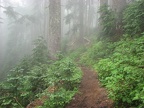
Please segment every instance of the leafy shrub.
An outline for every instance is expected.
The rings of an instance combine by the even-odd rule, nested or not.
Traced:
[[[100,41],[98,42],[97,42],[88,49],[81,57],[80,63],[81,62],[83,64],[89,65],[93,65],[99,61],[100,59],[105,58],[112,54],[113,49],[114,51],[114,46],[109,43],[111,42],[105,41]]]
[[[118,104],[119,103],[124,106],[131,107],[129,106],[136,107],[140,107],[144,106],[144,94],[143,90],[144,84],[143,77],[144,79],[144,72],[143,74],[144,69],[140,67],[144,65],[144,44],[144,37],[140,37],[142,38],[128,39],[129,38],[124,39],[119,42],[115,43],[116,47],[112,55],[108,58],[100,60],[95,66],[96,69],[99,73],[99,77],[104,86],[105,85],[109,92],[109,96]]]
[[[54,108],[58,106],[62,108],[65,104],[69,102],[77,91],[77,88],[80,82],[82,74],[80,69],[68,58],[67,59],[63,59],[59,60],[48,66],[46,64],[42,64],[38,66],[33,66],[29,72],[23,74],[23,72],[24,70],[19,68],[19,67],[12,70],[15,73],[11,75],[10,75],[6,82],[1,84],[0,89],[1,89],[0,94],[1,94],[0,101],[1,107],[5,107],[9,108],[14,107],[23,107],[30,103],[31,101],[35,99],[46,90],[49,86],[53,86],[57,88],[57,89],[54,93],[48,92],[44,92],[47,94],[44,94],[50,98],[45,102],[44,107]]]
[[[25,58],[14,68],[9,72],[12,74],[10,74],[5,82],[1,83],[1,87],[0,96],[1,94],[0,101],[1,107],[8,107],[6,108],[16,107],[16,108],[25,106],[29,103],[36,98],[36,94],[41,93],[48,85],[44,82],[45,74],[46,76],[48,66],[44,64],[48,59],[48,54],[46,51],[46,43],[45,45],[44,40],[41,36],[41,38],[37,39],[35,45],[32,56],[29,56]],[[41,57],[42,56],[44,57]]]
[[[100,20],[102,27],[102,34],[105,36],[114,36],[115,34],[116,25],[116,21],[114,12],[110,9],[109,9],[108,5],[105,5],[101,6],[99,10],[100,16]]]
[[[41,93],[42,93],[42,91],[48,87],[48,85],[45,81],[47,70],[47,66],[43,65],[39,66],[34,66],[29,72],[25,73],[23,73],[23,69],[20,69],[16,68],[12,70],[13,72],[13,74],[8,77],[7,81],[2,83],[1,85],[1,89],[0,94],[1,94],[0,101],[2,107],[20,107],[25,106],[30,103],[30,101],[34,100],[36,98],[36,94]]]
[[[41,63],[43,63],[43,64],[48,62],[49,58],[48,59],[49,54],[48,56],[48,49],[47,51],[48,47],[47,49],[47,44],[43,37],[39,37],[37,40],[36,39],[34,43],[35,47],[33,50],[32,59],[32,64],[37,65]]]
[[[140,33],[144,32],[144,20],[143,22],[144,16],[144,7],[143,9],[144,5],[144,0],[139,0],[137,1],[136,1],[128,6],[124,12],[124,15],[123,20],[125,33],[130,34],[132,36],[134,36],[136,34],[142,34]]]
[[[53,78],[53,80],[56,86],[64,87],[66,89],[71,90],[75,89],[73,88],[77,86],[74,84],[78,84],[80,81],[81,76],[80,72],[81,72],[79,68],[77,68],[77,66],[68,58],[66,59],[64,59],[55,63],[54,64],[54,68],[52,70],[54,77],[55,78],[59,80],[54,80]],[[62,81],[62,85],[61,83]]]
[[[67,103],[69,103],[72,98],[77,91],[77,89],[73,90],[74,91],[67,90],[63,88],[61,88],[53,94],[47,94],[48,98],[49,97],[48,101],[44,103],[44,105],[40,108],[64,108]]]
[[[44,106],[41,107],[58,108],[56,107],[61,108],[63,108],[72,98],[77,91],[77,88],[80,82],[82,75],[81,70],[77,67],[78,66],[74,64],[71,59],[67,58],[65,59],[61,59],[61,60],[56,62],[50,66],[49,71],[49,75],[48,79],[46,79],[48,84],[51,86],[53,86],[57,88],[54,92],[54,93],[47,94],[47,92],[46,93],[48,96],[49,99],[45,102]]]
[[[75,93],[76,93],[78,85],[82,76],[81,71],[74,63],[70,58],[68,58],[64,59],[62,55],[59,55],[59,60],[55,61],[51,61],[51,64],[49,61],[47,49],[45,44],[43,38],[39,38],[36,42],[34,50],[32,55],[25,58],[20,62],[21,63],[11,70],[11,73],[6,81],[0,84],[0,107],[7,108],[22,108],[26,106],[32,101],[45,93],[44,91],[47,91],[47,87],[53,86],[57,88],[56,92],[52,93],[50,92],[46,92],[46,94],[44,94],[50,98],[48,100],[43,107],[45,107],[54,108],[58,106],[59,108],[64,106],[65,104],[69,102]],[[67,95],[64,94],[66,93]]]

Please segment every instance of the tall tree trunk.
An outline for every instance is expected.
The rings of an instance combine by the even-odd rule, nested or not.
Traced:
[[[92,8],[91,10],[92,6],[92,3],[91,2],[93,1],[89,0],[88,1],[88,14],[87,27],[87,35],[90,35],[90,31],[93,19],[92,16],[92,14],[95,14],[93,13],[92,12]]]
[[[84,10],[85,0],[79,0],[79,24],[80,22],[79,27],[79,42],[83,44],[84,28]]]
[[[65,8],[65,4],[66,0],[62,0],[61,3],[61,35],[63,38],[64,34],[64,16],[65,18],[64,14]]]
[[[61,0],[49,0],[49,29],[48,44],[48,51],[49,49],[50,57],[53,59],[57,59],[56,55],[60,50],[61,34]]]
[[[0,61],[2,61],[2,43],[0,41]],[[1,29],[1,6],[0,8],[0,33],[1,35],[2,30]],[[1,67],[1,63],[3,62],[0,62],[0,69]],[[0,1],[0,6],[1,4],[1,0]],[[0,39],[2,36],[0,35]]]
[[[48,28],[49,24],[48,26],[49,22],[48,24],[49,20],[49,16],[48,18],[49,14],[49,9],[48,11],[49,7],[48,9],[49,3],[49,1],[48,0],[44,0],[44,26],[43,31],[44,29],[43,33],[46,40],[48,40],[48,32],[49,32]]]

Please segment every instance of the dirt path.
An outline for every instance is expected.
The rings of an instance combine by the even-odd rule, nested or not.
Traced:
[[[64,108],[113,108],[112,105],[113,102],[109,99],[108,100],[107,94],[105,89],[101,87],[100,86],[97,74],[92,70],[88,69],[90,68],[82,67],[82,70],[84,74],[83,77],[81,84],[80,83],[79,93],[77,93],[73,99],[70,104],[69,104]]]

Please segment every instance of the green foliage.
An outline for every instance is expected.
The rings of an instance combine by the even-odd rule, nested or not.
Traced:
[[[116,48],[115,49],[110,57],[103,59],[100,60],[95,66],[96,69],[99,73],[99,77],[104,86],[108,89],[109,93],[109,96],[118,104],[120,103],[121,105],[129,107],[139,107],[141,108],[144,104],[144,89],[144,80],[143,82],[144,74],[144,69],[140,67],[144,65],[144,41],[144,37],[140,37],[142,38],[128,39],[124,39],[114,44]]]
[[[50,64],[47,50],[46,45],[44,42],[43,38],[40,38],[36,40],[35,45],[36,46],[33,51],[32,55],[23,59],[20,63],[20,64],[11,70],[11,73],[5,82],[0,83],[0,107],[5,108],[22,108],[26,106],[32,101],[34,100],[40,96],[44,95],[49,97],[47,101],[45,103],[43,107],[56,108],[57,106],[61,108],[72,99],[77,90],[78,85],[82,76],[81,71],[72,61],[72,60],[68,58],[64,59],[62,55],[59,55],[59,60],[54,62],[51,61],[51,64]],[[48,87],[53,87],[57,88],[55,92],[54,93],[48,92],[47,88],[50,88]]]
[[[124,24],[124,29],[125,33],[130,34],[132,36],[133,36],[137,34],[142,34],[140,33],[144,32],[144,20],[143,22],[144,18],[144,7],[143,9],[144,5],[144,0],[139,0],[137,1],[136,1],[128,6],[126,10],[124,12],[123,22]]]
[[[64,89],[65,88],[60,88],[60,89],[56,91],[52,94],[53,93],[49,94],[47,92],[47,95],[49,99],[46,101],[45,101],[44,105],[39,108],[64,108],[65,105],[68,104],[77,91],[77,89],[72,91]]]
[[[137,38],[131,39],[133,38],[129,38],[128,39],[129,35],[125,35],[121,40],[121,41],[111,43],[111,42],[106,41],[102,41],[96,42],[85,52],[81,58],[81,63],[84,64],[92,66],[98,71],[99,78],[102,83],[107,89],[109,92],[109,96],[113,99],[117,106],[123,105],[120,107],[133,107],[142,108],[144,105],[144,89],[144,80],[143,82],[144,74],[144,52],[144,36]]]
[[[102,5],[104,6],[101,6],[99,10],[100,16],[100,22],[102,26],[102,35],[107,36],[114,36],[115,34],[116,25],[116,21],[114,12],[110,9],[109,8],[107,5]]]
[[[18,73],[17,71],[17,75],[13,75],[16,77],[10,76],[9,77],[6,82],[5,82],[1,84],[1,88],[0,95],[1,93],[0,101],[1,107],[5,107],[9,108],[14,107],[20,107],[20,108],[25,105],[29,103],[29,100],[28,100],[32,93],[30,90],[31,89],[31,85],[28,80],[25,76],[21,75],[21,74],[20,70]]]
[[[22,60],[19,65],[12,69],[10,73],[11,73],[8,77],[6,81],[1,84],[1,88],[0,95],[1,95],[0,100],[1,107],[5,107],[9,108],[13,107],[23,107],[30,103],[30,102],[36,98],[36,94],[40,93],[49,86],[48,85],[45,81],[47,70],[48,66],[45,64],[48,59],[47,50],[45,49],[47,49],[45,44],[43,38],[39,38],[36,42],[36,46],[33,51],[32,57],[27,57]],[[40,57],[43,56],[45,57]]]
[[[82,54],[86,51],[86,47],[80,47],[82,48],[78,48],[74,50],[72,50],[68,52],[68,56],[72,59],[78,61],[78,60]]]
[[[95,42],[95,44],[90,47],[81,57],[80,63],[81,62],[83,64],[90,65],[94,65],[97,61],[98,63],[98,60],[102,59],[100,58],[105,58],[112,54],[112,52],[114,48],[115,47],[111,44],[109,43],[111,42],[105,41],[98,41],[100,42]]]
[[[48,49],[47,51],[48,47],[47,49],[47,44],[43,37],[39,37],[34,43],[35,47],[33,50],[32,58],[33,56],[32,61],[34,64],[45,63],[48,61]]]
[[[47,79],[47,83],[51,86],[53,86],[57,88],[54,92],[54,93],[47,94],[49,98],[48,101],[46,101],[43,107],[48,108],[46,107],[51,108],[58,108],[56,107],[62,108],[69,102],[77,91],[77,88],[80,82],[82,75],[81,71],[78,67],[77,69],[77,65],[76,65],[68,58],[64,59],[60,59],[62,60],[56,62],[52,65],[50,66],[49,71],[49,78]]]
[[[126,107],[130,107],[143,108],[144,106],[144,53],[144,25],[143,21],[144,17],[144,0],[139,0],[129,5],[124,12],[123,16],[124,14],[123,20],[125,33],[127,33],[127,35],[123,36],[121,40],[119,42],[115,42],[111,43],[107,41],[100,41],[96,43],[90,48],[85,52],[81,58],[81,63],[83,63],[91,65],[98,71],[99,77],[99,78],[102,83],[107,89],[109,93],[110,98],[113,99],[116,104],[116,106],[124,108]],[[115,17],[112,11],[106,6],[102,6],[100,9],[101,17],[101,22],[103,27],[103,31],[105,36],[111,36],[115,35],[114,30],[115,32]]]
[[[2,107],[8,106],[12,107],[16,107],[14,106],[17,105],[17,107],[25,106],[27,105],[33,100],[37,97],[36,95],[43,92],[43,90],[44,90],[49,86],[46,80],[47,78],[47,70],[48,66],[44,64],[43,64],[39,66],[35,66],[28,72],[26,73],[25,74],[23,69],[16,68],[12,70],[13,72],[13,74],[9,76],[6,82],[2,83],[1,93],[1,97],[2,101],[0,101]],[[8,101],[9,103],[6,102]]]
[[[63,87],[68,90],[73,90],[77,85],[80,81],[81,75],[81,71],[78,67],[77,69],[77,65],[75,65],[69,58],[67,59],[61,60],[60,62],[56,62],[54,66],[56,65],[57,67],[56,69],[52,70],[55,78],[57,78],[60,80],[54,80],[55,85],[59,87],[59,86],[62,87]],[[62,85],[61,83],[62,81]]]
[[[69,103],[72,98],[77,91],[77,90],[70,91],[68,90],[63,89],[65,88],[61,88],[53,94],[49,94],[48,96],[50,99],[44,104],[45,105],[41,107],[44,108],[64,108],[67,103]]]

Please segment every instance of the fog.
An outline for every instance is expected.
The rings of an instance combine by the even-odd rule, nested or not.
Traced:
[[[144,53],[144,0],[0,0],[0,108],[75,108],[81,108],[85,107],[92,108],[125,108],[125,106],[129,108],[144,108]]]
[[[100,22],[99,24],[100,13],[98,13],[99,9],[103,4],[107,4],[111,6],[115,6],[112,0],[61,0],[60,7],[56,4],[59,1],[55,0],[4,0],[0,0],[0,75],[2,78],[6,76],[9,70],[13,68],[25,55],[30,55],[34,46],[33,42],[40,36],[44,37],[48,44],[50,55],[52,55],[59,51],[65,53],[70,50],[73,50],[78,47],[88,45],[91,39],[94,34],[98,34],[101,27]],[[119,2],[119,6],[118,10],[124,6],[124,2]],[[54,10],[57,6],[57,12]],[[58,32],[54,34],[54,31]],[[118,7],[114,7],[114,9],[116,8]],[[57,21],[56,19],[57,16]]]

